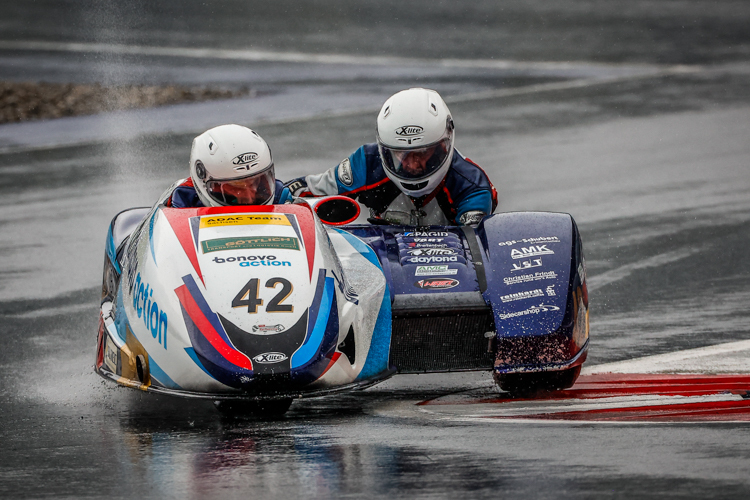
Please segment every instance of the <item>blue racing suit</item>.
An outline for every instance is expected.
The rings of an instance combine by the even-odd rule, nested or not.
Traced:
[[[357,200],[370,209],[372,216],[383,218],[394,223],[413,225],[459,225],[476,222],[477,213],[489,216],[497,206],[497,192],[485,172],[477,165],[454,150],[452,162],[442,183],[430,194],[417,198],[408,197],[386,175],[377,146],[377,143],[363,145],[338,165],[321,174],[314,174],[294,179],[286,183],[280,196],[280,202],[286,202],[296,196],[344,195]]]

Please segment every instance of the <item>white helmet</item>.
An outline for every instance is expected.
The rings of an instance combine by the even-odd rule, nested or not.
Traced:
[[[432,90],[420,88],[413,88],[396,93],[385,102],[377,118],[377,138],[381,159],[386,174],[407,196],[418,197],[431,193],[443,180],[451,164],[454,148],[454,127],[450,111],[438,93]]]
[[[267,144],[255,131],[242,126],[231,124],[213,128],[196,137],[193,141],[190,159],[190,174],[201,202],[206,206],[243,205],[259,205],[271,203],[274,197],[275,185],[274,166],[270,149]]]

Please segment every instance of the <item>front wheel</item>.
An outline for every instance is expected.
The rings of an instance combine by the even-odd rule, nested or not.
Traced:
[[[515,396],[529,396],[541,391],[551,391],[569,388],[576,382],[581,370],[581,365],[558,371],[534,372],[524,373],[494,374],[495,381],[501,390],[508,392]]]
[[[293,400],[292,398],[284,398],[282,399],[254,400],[230,400],[214,401],[214,405],[222,415],[235,418],[240,417],[278,417],[286,413],[291,405]]]

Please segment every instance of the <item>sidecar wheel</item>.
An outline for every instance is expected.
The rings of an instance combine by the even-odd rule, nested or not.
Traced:
[[[579,366],[559,371],[501,374],[494,374],[495,381],[501,390],[511,393],[514,396],[530,396],[541,391],[550,391],[566,389],[572,386],[578,378],[581,370],[580,364]]]
[[[287,412],[293,401],[292,397],[282,399],[256,400],[230,400],[214,401],[214,405],[221,414],[228,417],[243,417],[247,416],[258,417],[277,417],[282,415]]]

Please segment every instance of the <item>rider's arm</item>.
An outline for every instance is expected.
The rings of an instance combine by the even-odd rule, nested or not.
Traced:
[[[309,197],[342,194],[346,194],[364,185],[366,181],[365,151],[363,146],[335,166],[319,174],[312,174],[294,179],[284,184],[279,203],[284,203],[296,197]]]
[[[453,206],[456,211],[456,222],[460,225],[476,224],[486,215],[492,214],[497,206],[497,193],[488,176],[477,164],[457,152],[456,158],[453,165],[453,171],[446,180],[453,195]]]
[[[475,224],[479,222],[481,218],[492,213],[492,197],[489,190],[478,190],[471,193],[459,202],[456,207],[457,214],[456,221],[459,225],[466,225]]]
[[[188,177],[177,181],[161,195],[157,203],[167,205],[165,206],[176,208],[183,208],[204,207],[198,196],[192,182],[192,179]]]

